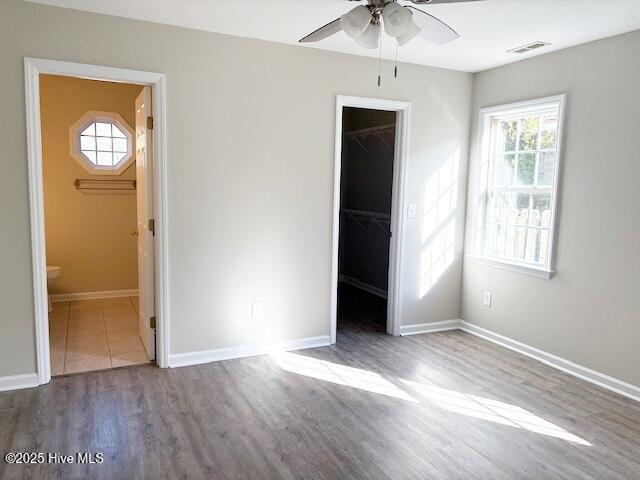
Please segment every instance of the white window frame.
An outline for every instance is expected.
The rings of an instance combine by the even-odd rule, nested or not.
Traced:
[[[566,103],[566,94],[558,95],[520,102],[490,107],[482,108],[479,113],[477,145],[478,150],[475,187],[473,194],[474,209],[472,231],[472,253],[467,255],[471,260],[483,264],[550,279],[554,273],[555,261],[555,245],[557,234],[557,209],[559,193],[564,122]],[[551,188],[549,236],[549,242],[546,260],[543,265],[538,266],[520,261],[485,255],[484,248],[488,194],[488,190],[491,172],[491,129],[493,121],[496,117],[512,116],[518,116],[537,111],[553,104],[558,104],[558,124],[556,148],[556,160]]]
[[[76,161],[91,174],[98,175],[120,175],[134,162],[135,158],[133,147],[134,131],[119,113],[112,112],[88,111],[77,121],[69,128],[71,155]],[[100,166],[93,163],[84,155],[81,149],[81,133],[90,125],[97,122],[115,124],[125,135],[127,143],[127,152],[123,158],[114,166]]]

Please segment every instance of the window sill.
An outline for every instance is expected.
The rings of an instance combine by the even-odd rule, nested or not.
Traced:
[[[547,279],[551,279],[551,278],[555,272],[552,270],[514,263],[493,258],[470,255],[466,255],[465,257],[474,262],[479,264],[516,272]]]

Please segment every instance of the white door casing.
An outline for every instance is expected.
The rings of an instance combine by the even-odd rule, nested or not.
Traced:
[[[37,381],[30,385],[23,384],[20,388],[48,383],[51,378],[47,300],[47,292],[42,165],[39,77],[43,74],[61,75],[71,77],[152,86],[154,126],[154,201],[156,225],[155,248],[155,312],[157,319],[157,365],[162,368],[169,368],[169,291],[168,270],[166,170],[166,75],[161,73],[26,57],[24,63],[26,129],[27,137],[27,161],[28,171],[33,279],[34,318]]]
[[[147,120],[152,117],[152,104],[151,87],[145,86],[136,99],[135,104],[136,115],[135,120],[136,177],[138,249],[139,331],[143,344],[150,359],[155,359],[155,325],[151,326],[151,319],[155,317],[155,294],[154,256],[153,183],[154,174],[153,149],[153,130]]]
[[[396,137],[394,147],[394,156],[391,217],[390,225],[391,235],[389,250],[389,271],[387,321],[387,333],[396,336],[400,335],[400,327],[402,323],[402,284],[401,267],[403,259],[403,243],[404,235],[406,167],[409,153],[409,138],[411,111],[411,103],[382,99],[337,95],[336,101],[333,202],[333,215],[331,282],[331,292],[330,305],[331,311],[330,326],[331,344],[337,343],[337,293],[339,277],[338,266],[339,258],[340,197],[342,150],[342,116],[344,107],[352,107],[396,112]]]

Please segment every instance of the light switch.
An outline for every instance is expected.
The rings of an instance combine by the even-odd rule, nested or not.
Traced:
[[[492,303],[492,293],[487,291],[486,290],[483,294],[483,304],[488,307],[491,307]]]
[[[263,314],[263,305],[261,301],[254,301],[251,305],[251,318],[254,320],[259,320],[262,318]]]
[[[416,218],[417,211],[417,207],[415,203],[412,203],[408,205],[407,214],[408,214],[408,218]]]

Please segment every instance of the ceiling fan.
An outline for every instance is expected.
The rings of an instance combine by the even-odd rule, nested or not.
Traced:
[[[332,35],[342,30],[362,47],[372,49],[379,47],[383,24],[386,34],[397,39],[397,46],[403,46],[418,35],[430,42],[437,45],[442,45],[459,38],[457,32],[437,18],[413,6],[403,6],[396,0],[367,0],[367,5],[359,5],[341,17],[325,25],[299,40],[300,43],[316,42]],[[403,0],[418,5],[454,3],[477,1],[481,0]]]

